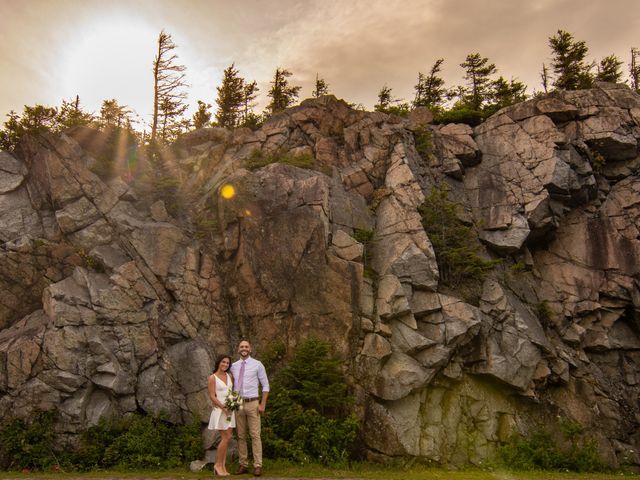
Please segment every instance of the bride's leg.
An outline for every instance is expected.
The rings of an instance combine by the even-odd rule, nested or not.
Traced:
[[[219,444],[216,455],[216,462],[220,467],[221,473],[228,474],[226,467],[226,459],[228,446],[231,436],[231,428],[226,430],[220,430],[221,440]]]

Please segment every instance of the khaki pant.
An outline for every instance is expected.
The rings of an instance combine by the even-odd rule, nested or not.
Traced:
[[[253,468],[262,466],[261,423],[261,420],[258,411],[259,401],[253,401],[244,404],[242,409],[236,412],[236,428],[238,440],[238,444],[239,464],[246,467],[248,463],[247,428],[251,437],[253,457]]]

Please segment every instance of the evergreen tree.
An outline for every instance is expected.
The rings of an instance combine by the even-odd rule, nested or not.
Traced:
[[[631,60],[629,66],[631,84],[631,88],[634,89],[638,93],[640,93],[640,49],[635,48],[631,48]]]
[[[541,79],[543,88],[545,93],[548,93],[549,79],[549,75],[547,66],[543,62],[542,66],[542,70],[540,74]]]
[[[319,77],[317,73],[315,84],[315,88],[312,93],[312,97],[317,98],[321,96],[329,94],[328,85],[324,79]]]
[[[616,83],[620,82],[622,75],[621,67],[623,63],[616,55],[612,54],[602,59],[598,66],[598,72],[596,76],[597,81]]]
[[[396,100],[392,96],[392,89],[385,84],[378,93],[378,103],[373,107],[377,111],[386,112]]]
[[[158,50],[153,63],[154,85],[154,95],[151,137],[152,144],[158,140],[166,143],[174,139],[184,128],[187,123],[182,117],[188,107],[186,104],[187,94],[184,89],[187,85],[185,81],[185,66],[176,63],[178,57],[173,51],[177,48],[170,35],[163,30],[158,37]]]
[[[293,104],[297,100],[300,86],[291,86],[287,80],[292,74],[287,69],[277,68],[272,82],[271,83],[272,86],[268,93],[271,100],[266,109],[268,113],[272,115],[281,111]]]
[[[466,72],[464,77],[468,82],[469,87],[466,102],[472,110],[480,110],[488,95],[488,91],[491,84],[490,76],[497,71],[495,64],[488,64],[489,60],[485,57],[481,57],[479,53],[468,54],[465,61],[459,65],[464,68]]]
[[[259,89],[257,86],[257,82],[255,81],[248,83],[245,82],[243,89],[243,105],[242,124],[246,126],[249,123],[251,123],[250,119],[257,116],[253,113],[253,109],[256,105],[255,100],[257,96]]]
[[[416,93],[413,105],[415,107],[425,106],[434,109],[438,107],[442,104],[446,91],[444,87],[444,80],[438,76],[444,59],[440,57],[433,65],[428,76],[426,76],[419,72],[418,83],[414,88]]]
[[[219,126],[229,128],[234,128],[239,124],[242,112],[245,105],[245,84],[244,80],[240,75],[233,62],[231,65],[224,70],[222,84],[217,89],[217,96],[216,101],[217,105],[216,120]]]
[[[593,78],[591,74],[592,65],[585,64],[585,59],[589,49],[584,41],[575,41],[571,34],[562,30],[558,30],[557,34],[549,38],[549,43],[553,54],[552,65],[556,78],[553,84],[556,88],[571,90],[590,88],[593,83]]]
[[[212,106],[200,100],[198,100],[198,109],[194,114],[192,118],[193,125],[195,129],[199,129],[208,126],[211,120],[212,115],[208,109]]]
[[[489,98],[491,102],[490,109],[496,111],[504,107],[526,100],[526,96],[525,92],[527,87],[523,83],[512,79],[508,82],[501,76],[493,82]]]
[[[402,101],[402,99],[394,98],[392,94],[392,89],[385,84],[378,93],[378,102],[374,107],[375,110],[384,113],[405,116],[409,113],[410,108],[408,103]]]
[[[58,111],[57,120],[61,128],[68,128],[83,125],[88,125],[93,121],[93,117],[90,113],[84,112],[80,105],[79,95],[77,95],[75,99],[71,101],[63,100],[61,106]]]
[[[4,122],[3,128],[0,132],[0,149],[10,151],[14,151],[16,147],[22,138],[27,135],[35,135],[57,130],[58,126],[57,118],[58,112],[56,108],[37,104],[34,106],[24,106],[22,117],[13,110],[7,115],[8,120]]]
[[[116,98],[108,100],[104,100],[101,107],[99,122],[103,128],[108,127],[122,128],[131,129],[131,118],[132,112],[130,108],[126,106],[120,106]]]

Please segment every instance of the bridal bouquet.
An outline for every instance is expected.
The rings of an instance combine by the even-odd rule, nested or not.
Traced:
[[[239,410],[241,406],[243,401],[239,393],[229,388],[229,393],[225,400],[225,405],[226,409],[232,412]],[[231,421],[231,416],[227,416],[227,421]]]

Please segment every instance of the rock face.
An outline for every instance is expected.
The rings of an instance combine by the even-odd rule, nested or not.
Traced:
[[[475,129],[462,125],[430,126],[427,112],[418,112],[406,120],[384,114],[356,111],[330,96],[308,101],[269,119],[258,131],[203,129],[185,135],[169,150],[182,182],[180,194],[192,200],[176,219],[164,203],[149,201],[121,179],[106,182],[87,169],[95,163],[90,148],[66,135],[27,139],[15,155],[0,152],[0,416],[27,416],[37,408],[59,408],[67,438],[104,416],[139,411],[167,414],[172,421],[186,421],[195,412],[205,422],[210,410],[205,381],[217,354],[232,353],[239,337],[251,338],[258,355],[280,341],[290,352],[303,337],[314,336],[330,342],[341,357],[364,423],[364,443],[374,458],[411,455],[449,464],[480,463],[514,433],[526,433],[559,416],[582,423],[612,465],[640,445],[640,176],[640,98],[625,87],[604,84],[593,90],[556,93],[503,109]],[[436,254],[417,211],[436,184],[448,183],[451,198],[463,205],[460,219],[475,229],[488,257],[503,261],[488,275],[475,301],[441,282]],[[432,151],[417,153],[416,137],[428,134]],[[299,168],[284,159],[313,158],[311,168]],[[254,169],[254,159],[273,159],[268,165]],[[232,186],[233,195],[219,195],[224,185]]]

